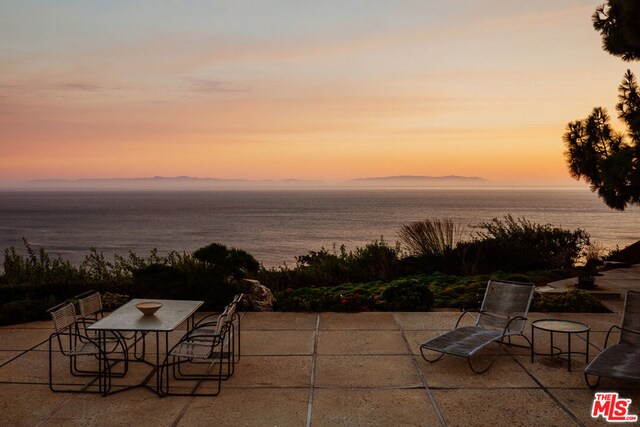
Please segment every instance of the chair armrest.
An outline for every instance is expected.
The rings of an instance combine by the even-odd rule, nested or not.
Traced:
[[[474,313],[480,313],[480,311],[476,309],[465,309],[461,314],[458,319],[455,325],[454,329],[457,329],[462,319],[466,314]]]
[[[640,331],[637,331],[632,329],[620,327],[616,325],[613,325],[608,331],[606,336],[604,348],[607,348],[610,335],[613,330],[616,329],[620,330],[621,332],[623,331],[635,334],[640,335]]]
[[[509,319],[509,320],[503,331],[503,337],[506,336],[507,331],[508,331],[510,326],[512,322],[518,320],[527,321],[527,318],[523,316],[516,316],[514,317]],[[524,324],[523,327],[524,329]]]
[[[215,312],[205,316],[199,320],[193,325],[193,329],[200,326],[201,325],[207,324],[211,324],[215,325],[217,322],[217,318],[216,320],[212,320],[205,322],[203,322],[207,319],[220,316],[221,312]]]
[[[85,341],[95,345],[98,350],[99,354],[107,358],[107,351],[100,346],[98,342],[90,338],[77,333],[69,332],[55,332],[50,336],[50,340],[53,336],[57,336],[60,342],[60,336],[65,336],[76,337],[80,339],[81,341]],[[64,351],[61,346],[62,353],[64,354]]]

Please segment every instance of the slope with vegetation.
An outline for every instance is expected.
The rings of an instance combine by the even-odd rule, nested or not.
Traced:
[[[103,292],[107,307],[116,307],[131,297],[205,300],[205,309],[218,310],[242,288],[241,278],[257,278],[275,293],[275,309],[287,311],[346,311],[381,310],[419,311],[445,307],[466,308],[475,307],[487,281],[492,278],[526,281],[541,284],[575,275],[575,262],[589,251],[589,236],[582,230],[572,231],[508,216],[479,224],[470,239],[463,241],[460,227],[451,220],[426,220],[405,225],[398,231],[401,242],[391,245],[382,239],[348,252],[344,246],[338,249],[313,251],[298,257],[294,266],[264,268],[247,252],[214,243],[190,253],[171,252],[163,257],[153,250],[147,258],[130,253],[128,257],[116,256],[108,262],[102,254],[92,249],[81,266],[75,266],[60,258],[52,258],[43,250],[36,252],[25,242],[26,254],[21,254],[14,248],[6,249],[4,256],[4,272],[0,277],[0,325],[46,318],[47,308],[89,289]],[[577,292],[563,302],[540,300],[538,307],[563,311],[598,310],[598,304],[584,294]]]

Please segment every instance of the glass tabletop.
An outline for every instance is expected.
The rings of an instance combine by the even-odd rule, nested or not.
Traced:
[[[532,326],[538,329],[544,330],[552,332],[569,332],[573,333],[586,332],[590,330],[590,326],[584,323],[579,322],[570,320],[558,319],[542,319],[531,322]]]
[[[205,302],[201,301],[175,300],[149,299],[133,299],[107,316],[91,325],[86,329],[93,330],[144,331],[154,331],[167,332],[172,331],[183,322],[199,308]],[[153,315],[143,315],[134,305],[142,302],[157,302],[162,303],[162,307]]]

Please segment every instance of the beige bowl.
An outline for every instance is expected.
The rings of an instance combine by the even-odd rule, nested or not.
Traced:
[[[143,302],[135,305],[137,309],[141,311],[144,315],[152,315],[162,307],[162,303],[156,302]]]

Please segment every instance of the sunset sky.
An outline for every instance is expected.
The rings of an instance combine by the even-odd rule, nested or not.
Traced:
[[[333,180],[392,175],[450,175],[480,176],[498,183],[571,184],[563,158],[562,134],[568,121],[586,117],[594,106],[604,106],[614,117],[617,89],[626,68],[639,69],[602,51],[600,35],[592,29],[591,15],[601,0],[531,0],[301,1],[6,1],[0,2],[0,182],[5,185],[38,178],[93,178],[191,175],[203,177],[267,179],[295,178]]]

